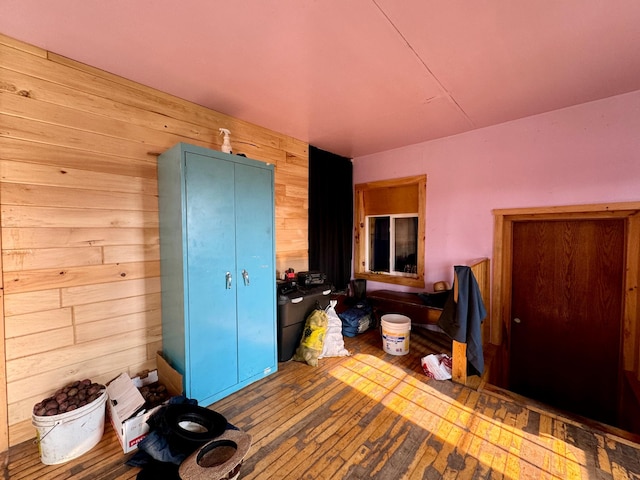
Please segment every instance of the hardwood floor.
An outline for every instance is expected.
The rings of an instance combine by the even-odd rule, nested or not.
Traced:
[[[235,425],[251,434],[254,441],[240,472],[240,479],[424,479],[449,478],[466,479],[485,478],[640,479],[640,445],[632,441],[543,409],[481,383],[478,389],[428,379],[421,370],[420,359],[424,355],[446,351],[448,343],[438,334],[411,331],[410,353],[402,357],[383,353],[379,332],[373,330],[355,338],[344,338],[352,356],[321,359],[317,368],[292,361],[280,364],[277,373],[238,392],[211,406]],[[140,469],[128,467],[111,426],[106,424],[104,438],[94,449],[77,459],[58,466],[46,466],[40,463],[37,447],[32,441],[10,448],[6,479],[135,479]]]

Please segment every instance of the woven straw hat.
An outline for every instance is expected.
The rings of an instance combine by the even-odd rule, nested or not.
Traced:
[[[182,480],[224,480],[237,478],[243,461],[251,446],[251,436],[240,430],[228,429],[221,435],[210,441],[183,461],[179,468],[179,475]]]

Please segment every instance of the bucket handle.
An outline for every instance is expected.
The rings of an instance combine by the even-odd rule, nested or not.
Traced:
[[[64,423],[61,421],[56,421],[53,426],[50,430],[46,432],[44,436],[40,437],[38,437],[32,442],[35,444],[39,443],[40,442],[54,430],[56,426],[61,425],[59,424]]]

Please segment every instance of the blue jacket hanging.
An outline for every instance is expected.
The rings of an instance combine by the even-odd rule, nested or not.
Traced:
[[[470,267],[466,266],[454,266],[455,275],[453,288],[438,321],[438,326],[444,330],[453,340],[467,344],[467,356],[468,364],[472,369],[467,368],[469,374],[482,374],[484,370],[484,362],[482,340],[481,325],[487,314],[478,284]],[[454,292],[457,288],[458,294],[457,303],[454,298]]]

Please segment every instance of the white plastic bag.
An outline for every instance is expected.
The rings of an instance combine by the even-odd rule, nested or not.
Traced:
[[[348,356],[350,355],[349,351],[344,348],[344,339],[342,333],[342,321],[334,310],[337,303],[337,300],[331,300],[325,311],[328,317],[328,325],[324,340],[322,353],[320,354],[318,358],[342,356]]]
[[[428,376],[437,380],[447,380],[452,378],[451,358],[445,354],[431,354],[421,358],[421,363],[424,373]]]

